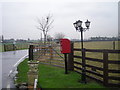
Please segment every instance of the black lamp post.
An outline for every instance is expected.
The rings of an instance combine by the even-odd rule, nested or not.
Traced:
[[[82,60],[82,83],[86,83],[86,72],[85,63],[85,59],[82,58],[84,58],[83,55],[84,54],[83,51],[83,31],[84,31],[88,30],[90,25],[90,21],[87,20],[85,23],[85,24],[87,28],[83,28],[82,25],[82,21],[79,20],[74,23],[73,24],[76,29],[76,31],[81,32],[81,46]]]

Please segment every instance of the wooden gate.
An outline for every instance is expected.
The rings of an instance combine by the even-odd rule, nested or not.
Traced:
[[[39,45],[33,45],[33,48],[29,48],[29,52],[31,53],[32,52],[34,53],[30,56],[32,60],[38,60],[41,62],[39,63],[54,65],[52,66],[64,67],[64,58],[62,54],[60,52],[60,46],[61,45],[57,44],[53,43],[55,44],[41,45],[37,44]],[[34,57],[31,57],[32,56]]]

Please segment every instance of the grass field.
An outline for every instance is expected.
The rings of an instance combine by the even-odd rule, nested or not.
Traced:
[[[97,42],[84,42],[84,48],[89,49],[106,49],[113,50],[113,42],[111,41],[101,41]],[[96,53],[92,52],[87,52],[86,55],[88,57],[102,59],[103,57],[102,53],[98,53],[94,52]],[[120,56],[119,58],[120,54],[113,54],[109,53],[109,60],[120,60]],[[81,48],[80,44],[82,43],[74,43],[74,48]],[[120,50],[118,47],[120,46],[118,45],[120,42],[120,41],[118,42],[119,41],[114,42],[116,43],[115,47],[116,45],[116,50]],[[73,54],[77,55],[81,55],[81,52],[79,51],[75,51],[75,53]]]
[[[113,49],[113,41],[94,41],[90,42],[84,42],[84,48],[89,49]],[[120,45],[119,47],[120,43],[120,41],[115,41],[115,47],[116,51],[118,49],[120,49]],[[75,48],[81,48],[81,44],[82,43],[78,42],[74,44]]]
[[[62,68],[55,67],[47,65],[39,64],[39,69],[38,67],[39,71],[38,86],[38,88],[42,87],[43,88],[105,88],[102,85],[98,84],[95,82],[93,82],[93,81],[86,84],[82,84],[79,82],[81,77],[79,76],[81,75],[75,72],[68,72],[70,73],[66,75],[65,73],[64,75],[64,69]],[[27,63],[28,59],[26,59],[21,63],[19,64],[18,69],[19,73],[17,75],[18,78],[16,82],[19,83],[26,83],[24,82],[28,83],[27,73],[29,68],[28,67]]]

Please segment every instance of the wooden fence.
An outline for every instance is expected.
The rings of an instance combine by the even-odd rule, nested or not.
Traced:
[[[110,55],[108,54],[120,54],[120,50],[109,50],[93,49],[85,49],[85,47],[82,51],[84,56],[83,56],[80,56],[81,49],[74,48],[74,44],[72,42],[71,44],[71,52],[68,56],[68,70],[74,71],[78,73],[82,74],[82,66],[85,66],[85,72],[86,72],[85,76],[89,78],[93,79],[99,82],[103,83],[103,85],[107,86],[111,86],[111,87],[115,86],[120,87],[120,67],[119,69],[120,61],[118,56],[118,60],[108,60],[110,59]],[[36,59],[40,61],[40,63],[49,64],[54,66],[63,67],[64,67],[64,59],[62,55],[61,53],[60,55],[60,49],[57,48],[61,47],[59,45],[55,45],[44,47],[42,45],[42,47],[38,45],[39,46],[34,46],[33,52],[33,56],[32,59]],[[90,54],[88,53],[93,54],[93,53],[96,54],[92,56],[97,56],[97,53],[100,53],[102,57],[100,59],[97,57],[95,58],[91,57],[87,57],[87,54]],[[118,69],[110,68],[112,65],[116,67]],[[83,58],[85,62],[83,64],[82,61],[82,57],[84,57]],[[78,52],[79,54],[75,53]],[[30,47],[29,50],[30,52]],[[44,58],[43,60],[41,59]]]
[[[99,82],[103,83],[103,85],[108,86],[112,86],[110,87],[115,86],[120,87],[120,67],[119,69],[120,64],[120,60],[113,60],[109,60],[109,55],[110,53],[115,54],[120,54],[120,50],[103,50],[99,49],[101,50],[95,49],[85,49],[85,47],[82,51],[84,53],[83,56],[84,54],[83,58],[85,62],[86,63],[82,63],[82,56],[75,55],[74,51],[75,52],[76,51],[81,52],[81,50],[82,49],[79,49],[71,47],[73,52],[71,56],[70,54],[71,59],[73,59],[74,67],[74,71],[76,71],[78,73],[82,74],[82,66],[85,66],[86,77],[93,79]],[[102,59],[87,57],[86,54],[90,52],[93,53],[97,54],[95,53],[101,53],[102,55]],[[111,69],[109,68],[111,64],[113,64],[118,68],[116,69]],[[90,64],[90,61],[91,62],[96,62],[97,64],[97,62],[102,64],[100,67],[99,63],[98,66],[95,66],[95,63],[94,64]],[[76,61],[74,60],[77,59]],[[117,58],[119,59],[119,57]],[[89,63],[87,63],[88,61]],[[71,65],[73,65],[72,63]],[[111,80],[113,81],[110,81]]]
[[[38,44],[39,45],[35,44],[37,45],[30,45],[29,50],[29,60],[38,60],[41,62],[39,63],[46,64],[47,64],[55,66],[64,68],[64,60],[63,56],[60,52],[60,48],[58,47],[61,47],[57,44],[47,45],[46,46]]]
[[[4,50],[2,51],[8,51],[15,50],[15,45],[14,44],[10,44],[8,45],[4,44],[3,47]]]
[[[3,50],[1,51],[11,51],[15,50],[28,49],[28,45],[29,47],[28,43],[22,43],[18,44],[15,44],[17,45],[11,44],[3,44],[2,47]]]

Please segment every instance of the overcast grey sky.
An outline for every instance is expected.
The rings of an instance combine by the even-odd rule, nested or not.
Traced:
[[[73,25],[74,21],[81,19],[84,23],[87,19],[91,21],[90,30],[85,32],[84,33],[84,37],[85,39],[89,38],[93,36],[117,36],[118,34],[118,2],[81,2],[78,0],[77,1],[71,0],[70,1],[66,0],[56,0],[49,1],[51,0],[45,1],[41,0],[38,2],[4,2],[0,3],[0,28],[2,28],[2,34],[3,34],[5,38],[26,39],[28,38],[33,39],[39,39],[41,34],[41,31],[35,28],[37,27],[34,26],[38,25],[36,18],[37,17],[41,18],[44,17],[50,13],[53,17],[52,18],[54,19],[54,23],[52,24],[53,28],[48,32],[48,34],[54,37],[54,34],[58,32],[63,32],[68,38],[73,39],[73,38],[78,39],[80,38],[80,33],[76,31]],[[83,22],[83,27],[85,27],[84,24]]]

